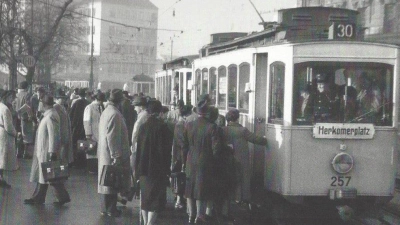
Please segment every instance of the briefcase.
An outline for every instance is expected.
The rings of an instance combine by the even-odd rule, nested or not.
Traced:
[[[113,165],[104,165],[101,174],[99,185],[102,186],[110,187],[118,190],[123,189],[124,189],[124,185],[129,185],[129,182],[126,182],[126,180],[130,180],[130,168],[126,169],[122,167]],[[125,188],[128,189],[129,187]]]
[[[69,176],[69,172],[68,163],[63,163],[59,161],[53,161],[49,162],[45,162],[41,163],[42,172],[44,177],[45,182],[53,182],[57,181],[66,180]]]
[[[90,155],[95,155],[97,152],[97,142],[92,140],[78,140],[77,145],[78,147],[78,151],[83,152]]]
[[[185,172],[177,172],[175,173],[171,173],[171,188],[173,193],[176,194],[183,194],[185,190],[186,179],[186,175]]]

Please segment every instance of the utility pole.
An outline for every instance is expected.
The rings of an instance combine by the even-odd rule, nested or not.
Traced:
[[[89,87],[92,91],[94,83],[93,67],[93,63],[94,59],[93,57],[94,49],[94,44],[93,39],[94,39],[93,35],[94,31],[94,26],[93,24],[94,20],[93,15],[94,17],[94,0],[92,0],[91,17],[91,48],[90,65],[90,72]]]
[[[173,39],[171,36],[171,60],[172,62],[173,52]]]

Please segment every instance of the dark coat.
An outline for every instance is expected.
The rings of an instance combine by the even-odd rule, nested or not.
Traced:
[[[200,116],[197,120],[192,121],[185,124],[184,137],[184,147],[187,152],[186,163],[186,175],[187,177],[185,193],[185,198],[193,198],[199,200],[210,200],[212,199],[214,177],[214,171],[213,162],[215,157],[219,152],[221,148],[221,142],[220,137],[218,134],[218,128],[216,124],[211,123],[204,117]]]
[[[71,121],[72,137],[72,142],[73,146],[76,146],[78,140],[83,140],[86,138],[85,133],[83,119],[84,111],[88,103],[84,98],[82,100],[82,98],[77,100],[76,101],[72,106],[70,110],[69,115]]]
[[[121,104],[121,112],[124,118],[129,132],[128,133],[128,134],[130,145],[132,145],[132,131],[137,117],[137,113],[134,108],[134,107],[128,99],[124,99]]]
[[[169,162],[170,148],[167,147],[167,143],[169,138],[166,124],[164,123],[154,116],[150,116],[143,124],[139,129],[137,142],[137,146],[135,167],[136,177],[145,176],[156,178],[165,179],[169,172]]]

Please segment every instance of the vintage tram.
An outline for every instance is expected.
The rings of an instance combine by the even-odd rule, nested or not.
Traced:
[[[208,93],[223,115],[230,108],[237,108],[241,111],[240,123],[260,135],[266,136],[268,140],[268,147],[251,146],[251,159],[253,164],[252,185],[255,192],[265,190],[269,193],[278,195],[292,202],[311,203],[319,203],[355,207],[362,202],[367,202],[371,205],[382,204],[389,201],[394,195],[398,155],[397,142],[400,50],[398,46],[364,41],[363,36],[364,29],[359,24],[357,11],[337,8],[309,7],[279,10],[278,22],[264,24],[264,31],[249,34],[231,33],[212,34],[212,42],[200,50],[198,59],[193,59],[192,68],[191,88],[186,91],[179,91],[180,98],[187,98],[186,93],[191,94],[190,98],[193,106],[200,95]]]

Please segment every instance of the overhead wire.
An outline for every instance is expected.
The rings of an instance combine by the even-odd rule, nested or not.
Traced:
[[[125,23],[122,23],[106,19],[95,17],[93,17],[93,19],[98,20],[109,23],[123,26],[129,28],[134,28],[140,30],[141,29],[153,30],[162,31],[183,32],[183,30],[179,30],[162,28],[154,28],[139,26],[130,25]],[[65,11],[70,13],[90,18],[92,18],[92,16],[77,12],[68,9]],[[51,3],[45,2],[41,0],[37,0],[37,1],[55,8],[62,8],[62,6],[55,5]],[[181,1],[182,0],[178,0],[177,2]],[[148,21],[151,22],[153,21]]]

